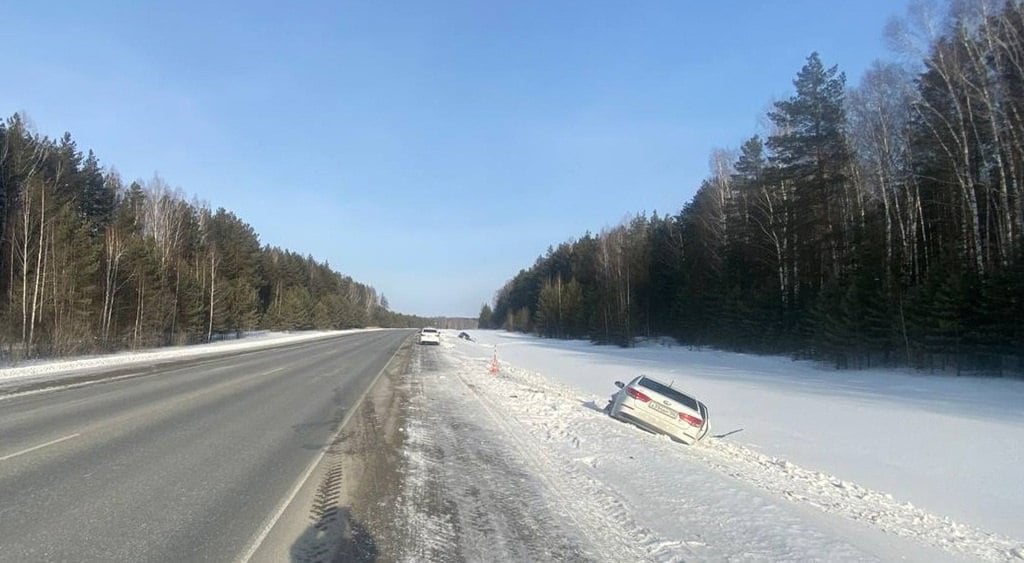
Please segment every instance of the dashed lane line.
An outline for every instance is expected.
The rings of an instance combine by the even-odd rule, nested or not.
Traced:
[[[78,437],[81,433],[75,433],[70,435],[69,435],[41,444],[16,452],[0,457],[0,463],[28,453],[53,445]]]

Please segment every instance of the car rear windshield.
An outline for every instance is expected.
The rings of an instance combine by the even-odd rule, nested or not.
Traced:
[[[420,332],[427,333],[435,333],[438,331],[435,329],[422,329],[422,331]]]
[[[639,382],[640,386],[647,388],[668,397],[676,402],[688,407],[694,411],[699,412],[698,402],[693,398],[658,382],[647,378],[642,378]]]

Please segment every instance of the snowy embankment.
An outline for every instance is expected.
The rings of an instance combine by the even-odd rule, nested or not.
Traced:
[[[364,331],[374,328],[336,331],[313,331],[292,333],[272,332],[260,332],[241,339],[194,345],[121,352],[120,353],[53,360],[30,361],[16,367],[0,367],[0,386],[10,383],[24,383],[54,379],[94,370],[107,369],[216,354],[249,350]]]
[[[650,559],[860,559],[865,558],[927,560],[962,557],[992,561],[1024,559],[1024,489],[1021,485],[1024,439],[1024,381],[929,376],[890,371],[835,372],[788,359],[654,346],[627,350],[578,342],[553,341],[499,332],[475,331],[476,343],[445,340],[464,380],[471,385],[487,411],[510,423],[508,431],[529,443],[535,465],[548,465],[548,479],[572,488],[564,504],[599,497],[614,522],[633,528],[638,540],[648,537],[650,550],[636,554]],[[709,404],[713,435],[743,428],[739,433],[689,448],[614,421],[598,412],[614,389],[614,380],[627,380],[640,373],[673,382]],[[503,370],[499,376],[489,376],[486,367],[495,348]]]

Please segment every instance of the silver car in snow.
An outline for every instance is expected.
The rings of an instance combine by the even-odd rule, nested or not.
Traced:
[[[632,423],[652,432],[668,435],[671,439],[691,445],[706,437],[710,427],[707,407],[700,401],[667,384],[642,375],[635,378],[627,384],[618,381],[614,383],[621,389],[613,395],[605,411],[614,418]]]

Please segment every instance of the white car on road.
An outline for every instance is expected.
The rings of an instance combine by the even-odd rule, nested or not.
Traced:
[[[427,327],[420,330],[418,337],[418,344],[432,344],[439,345],[441,336],[438,329],[430,327]]]
[[[709,430],[709,419],[706,405],[689,395],[651,378],[642,375],[625,384],[616,380],[615,385],[621,389],[613,395],[605,411],[614,418],[630,422],[650,431],[667,435],[677,441],[692,445],[706,436]]]

